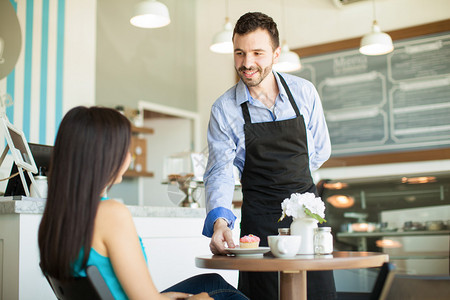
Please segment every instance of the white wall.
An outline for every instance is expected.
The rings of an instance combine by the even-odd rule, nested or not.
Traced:
[[[97,33],[96,84],[96,102],[108,106],[124,105],[131,107],[136,107],[139,100],[175,107],[195,112],[197,108],[196,91],[195,31],[193,30],[196,21],[195,6],[195,0],[159,0],[169,8],[171,20],[170,25],[160,28],[150,29],[138,28],[130,24],[129,20],[132,14],[134,7],[140,0],[97,0],[98,10],[96,28]]]
[[[96,39],[97,5],[97,1],[87,0],[66,0],[65,46],[65,52],[64,63],[65,67],[64,71],[63,104],[63,115],[69,110],[74,107],[80,105],[90,106],[95,104],[95,83]]]
[[[229,17],[234,24],[241,15],[249,11],[260,11],[272,16],[278,24],[281,39],[286,38],[291,49],[299,48],[362,36],[370,31],[372,20],[372,1],[363,1],[340,8],[336,7],[331,0],[284,0],[285,22],[287,29],[283,29],[281,5],[282,1],[256,0],[229,0]],[[197,23],[197,76],[198,105],[203,133],[202,147],[206,147],[206,130],[209,119],[210,108],[215,99],[235,83],[235,74],[232,55],[216,54],[208,50],[211,40],[215,33],[222,29],[225,16],[225,1],[198,0],[197,11],[198,18]],[[377,19],[383,31],[389,31],[438,21],[450,18],[450,1],[446,0],[378,0],[376,4]],[[352,172],[351,168],[345,168],[346,172],[350,177]],[[440,167],[449,170],[450,165]],[[384,168],[391,169],[395,167],[384,166]]]

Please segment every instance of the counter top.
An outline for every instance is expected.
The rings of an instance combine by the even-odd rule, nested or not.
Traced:
[[[138,206],[127,206],[130,210],[133,217],[145,217],[190,218],[206,218],[206,212],[205,208],[168,207]],[[22,197],[22,200],[0,200],[0,214],[42,214],[45,207],[45,201],[38,199],[26,197]],[[233,212],[238,218],[240,215],[240,210],[234,208]]]
[[[41,200],[33,200],[33,198],[23,197],[23,200],[5,200],[13,197],[1,197],[4,198],[0,200],[0,214],[42,214],[44,210],[45,206],[45,201]]]

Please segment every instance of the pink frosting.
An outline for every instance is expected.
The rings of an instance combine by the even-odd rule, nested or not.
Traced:
[[[260,240],[260,238],[252,234],[248,235],[247,235],[241,238],[240,237],[240,242],[242,243],[246,243],[259,242]]]

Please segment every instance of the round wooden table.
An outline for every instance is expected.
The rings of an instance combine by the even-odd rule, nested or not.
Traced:
[[[336,251],[329,255],[298,255],[293,258],[276,258],[270,253],[263,256],[232,256],[210,255],[200,256],[195,258],[196,267],[212,269],[225,269],[245,271],[252,271],[271,272],[276,271],[280,272],[280,280],[279,287],[281,300],[294,299],[307,300],[307,281],[306,271],[366,268],[378,267],[389,260],[388,255],[383,253],[369,252]]]

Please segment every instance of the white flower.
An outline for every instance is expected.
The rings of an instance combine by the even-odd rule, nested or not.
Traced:
[[[316,197],[314,193],[305,193],[301,194],[297,193],[293,193],[290,198],[286,198],[281,205],[283,213],[280,219],[281,221],[286,216],[291,216],[295,219],[296,218],[301,218],[309,216],[315,218],[321,223],[327,221],[324,220],[325,214],[324,215],[325,207],[324,203],[320,197]]]

